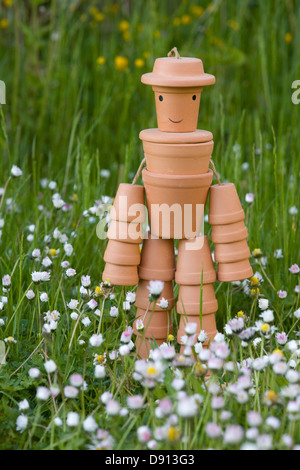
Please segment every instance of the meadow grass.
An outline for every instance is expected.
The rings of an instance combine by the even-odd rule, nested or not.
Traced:
[[[299,36],[300,6],[292,0],[239,1],[219,0],[199,3],[186,1],[48,1],[30,0],[22,2],[2,0],[0,12],[0,77],[6,84],[6,104],[1,106],[0,124],[0,278],[10,275],[11,285],[3,283],[0,299],[0,411],[1,449],[83,449],[88,447],[130,449],[149,448],[168,449],[239,448],[247,441],[260,448],[290,448],[300,444],[299,402],[299,276],[288,269],[299,262],[298,214],[299,194],[299,134],[300,107],[291,102],[293,80],[300,79]],[[167,362],[153,384],[137,379],[135,358],[126,354],[113,361],[108,354],[119,350],[121,334],[134,319],[135,307],[125,310],[123,304],[129,289],[104,287],[101,283],[105,242],[97,238],[96,225],[104,217],[120,182],[131,182],[143,156],[139,130],[156,126],[153,91],[139,82],[141,74],[152,70],[154,58],[164,56],[175,45],[182,56],[201,57],[207,72],[216,76],[216,84],[202,92],[199,127],[213,132],[215,145],[213,159],[221,179],[235,183],[245,211],[252,266],[259,283],[216,284],[219,307],[216,317],[219,332],[224,333],[224,326],[242,310],[246,327],[253,327],[260,317],[259,299],[267,299],[275,320],[269,322],[271,333],[255,332],[261,342],[244,346],[236,335],[226,335],[230,354],[223,357],[222,369],[212,370],[211,389],[198,366],[181,367]],[[264,357],[270,358],[261,370],[252,369],[251,384],[241,396],[228,387],[246,375],[241,363]],[[184,390],[198,411],[188,419],[178,407],[184,396],[172,381],[180,376],[185,382]],[[65,389],[74,373],[81,375],[87,384],[72,399]],[[100,398],[108,390],[120,408],[115,414]],[[232,414],[226,419],[212,404],[214,396],[223,397],[225,409]],[[50,281],[38,283],[32,281],[33,271],[50,271]],[[60,312],[51,331],[44,328],[46,312]],[[246,413],[254,410],[262,415],[262,425],[251,426]],[[127,403],[127,397],[142,395],[143,405],[134,411]],[[173,409],[169,414],[159,408],[157,400],[170,399]],[[52,396],[36,399],[36,391],[40,385],[52,390]],[[82,276],[91,277],[87,297],[81,294]],[[94,333],[105,337],[102,345],[95,347],[88,342]],[[95,377],[95,367],[104,361],[105,378]],[[47,374],[43,363],[52,359],[58,369]],[[275,335],[281,331],[289,335],[286,344],[278,343]],[[52,204],[55,193],[66,204],[59,210]],[[278,358],[288,368],[282,373],[273,367]],[[22,169],[22,176],[10,177],[13,164]],[[19,415],[24,415],[28,422],[19,430],[16,424]],[[258,429],[258,437],[250,439],[246,432],[253,427]],[[27,372],[36,367],[42,372],[35,380]],[[242,426],[230,441],[230,425]],[[109,316],[112,305],[120,309],[117,319]],[[86,305],[92,298],[99,303],[94,311]],[[98,427],[83,423],[92,415]],[[287,370],[298,371],[298,378],[290,379]],[[19,403],[26,399],[30,409],[19,409]],[[75,309],[67,307],[72,298],[79,302]],[[298,403],[298,411],[291,412],[289,402]],[[77,271],[71,278],[66,275],[67,267]],[[36,296],[30,301],[26,295],[31,288]],[[175,309],[172,314],[174,326],[179,325]],[[271,425],[270,416],[278,419],[280,424]],[[213,431],[207,432],[206,425],[215,424]],[[284,299],[277,294],[280,290],[288,293]],[[41,301],[41,293],[46,293],[48,301]],[[247,203],[249,193],[254,195],[253,202]],[[48,256],[52,265],[41,264]]]

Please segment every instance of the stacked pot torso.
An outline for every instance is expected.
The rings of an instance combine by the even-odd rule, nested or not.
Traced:
[[[148,253],[152,250],[152,257],[148,256],[150,264],[164,265],[166,271],[172,271],[173,258],[158,259],[159,253],[157,247],[167,241],[174,251],[173,239],[180,240],[179,252],[184,254],[184,241],[197,239],[202,232],[205,205],[213,177],[209,165],[214,145],[212,132],[197,129],[201,93],[204,86],[214,84],[214,76],[204,73],[201,59],[167,57],[155,60],[153,72],[142,76],[142,83],[152,85],[155,97],[158,128],[144,130],[140,132],[146,164],[142,174],[145,191],[151,238],[156,238],[156,248],[152,240],[143,241]],[[201,286],[201,265],[195,268],[188,281],[179,276],[180,294],[177,305],[177,311],[181,316],[178,334],[178,342],[184,335],[184,326],[187,321],[197,322],[198,330],[205,327],[205,317],[201,315],[200,297],[205,307],[204,311],[213,315],[213,322],[209,319],[209,333],[212,338],[216,333],[214,316],[217,306],[212,287],[216,277],[209,251],[210,263],[208,268],[213,270],[209,283],[204,289],[204,296],[200,294]],[[149,332],[155,333],[153,340],[162,341],[162,335],[157,330],[171,332],[170,315],[152,306],[152,314],[148,326],[148,331],[144,331],[145,342],[151,338]],[[145,280],[142,279],[137,290],[137,318],[141,313],[141,296]],[[180,271],[190,271],[190,256],[180,256]],[[159,277],[162,271],[153,272],[152,280],[165,280],[168,289],[177,274],[170,278]],[[142,258],[139,276],[144,276],[146,259],[142,253]],[[173,307],[173,295],[169,294],[169,308]],[[193,295],[188,302],[190,284]],[[205,243],[205,251],[210,247]],[[193,249],[192,242],[188,248]],[[160,323],[157,319],[160,314]],[[189,254],[193,257],[191,250]]]

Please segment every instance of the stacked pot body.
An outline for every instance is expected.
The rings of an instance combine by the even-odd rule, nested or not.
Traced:
[[[163,132],[158,129],[149,129],[141,132],[140,137],[143,142],[143,147],[147,165],[142,174],[145,190],[151,233],[161,238],[180,239],[187,239],[196,237],[200,234],[203,222],[205,206],[209,189],[212,182],[213,174],[209,167],[209,163],[214,144],[212,134],[206,131],[182,132],[175,133],[169,132]]]
[[[189,322],[197,324],[197,335],[203,329],[207,336],[206,344],[213,339],[217,332],[215,317],[215,313],[218,308],[218,304],[215,295],[213,283],[216,281],[216,274],[212,259],[208,240],[205,235],[196,239],[190,240],[181,240],[179,243],[177,266],[175,277],[176,284],[179,284],[179,291],[177,305],[177,311],[180,315],[180,321],[177,335],[177,339],[180,344],[183,343],[182,338],[185,334],[185,325]]]
[[[226,183],[212,186],[210,190],[209,215],[209,222],[212,226],[212,232],[211,236],[212,240],[215,245],[215,260],[218,264],[218,280],[226,282],[243,280],[252,276],[253,272],[249,261],[250,251],[247,242],[248,233],[244,222],[245,214],[242,207],[235,187],[233,183]]]
[[[139,282],[136,293],[136,299],[135,306],[137,307],[136,316],[136,320],[134,324],[134,330],[137,335],[136,348],[137,354],[144,358],[148,357],[152,345],[156,344],[160,345],[167,340],[168,335],[173,333],[173,327],[171,317],[171,310],[175,304],[173,288],[173,281],[175,277],[175,257],[173,240],[161,239],[153,236],[149,233],[145,239],[144,239],[140,264],[138,270]],[[158,280],[163,282],[163,289],[159,296],[154,298],[150,296],[151,281],[156,281]],[[137,320],[141,320],[143,324],[142,330],[139,330]]]
[[[197,130],[197,126],[201,95],[204,86],[213,84],[216,80],[213,76],[205,73],[201,59],[179,57],[167,57],[156,59],[152,73],[144,74],[141,79],[144,84],[151,85],[154,92],[158,128],[143,130],[140,134],[147,165],[142,174],[145,190],[151,237],[158,237],[157,246],[166,243],[173,252],[172,259],[167,267],[174,267],[172,279],[165,277],[160,269],[155,274],[155,279],[164,280],[166,287],[175,277],[175,267],[173,239],[180,240],[178,260],[179,264],[179,280],[177,264],[176,283],[181,279],[180,274],[190,270],[190,256],[185,257],[185,242],[197,239],[202,231],[204,216],[204,210],[208,193],[213,177],[209,164],[214,145],[212,132]],[[199,318],[200,292],[200,277],[194,276],[192,284],[189,280],[180,286],[180,299],[177,304],[181,313],[181,306],[190,303],[186,308],[193,319]],[[144,262],[144,250],[148,247],[147,240],[143,246],[141,266],[138,273],[141,279],[145,279]],[[170,321],[165,311],[164,325],[159,327],[164,332]],[[159,264],[163,262],[152,250],[153,259],[151,263]],[[193,299],[190,299],[190,293],[184,290],[193,286]],[[154,314],[158,319],[162,312],[154,309]],[[182,320],[179,327],[181,332],[183,325]],[[195,292],[199,286],[199,295]],[[209,296],[208,289],[204,295]],[[174,303],[173,297],[169,305]],[[213,279],[209,281],[212,286]],[[142,288],[140,283],[138,290]]]
[[[140,262],[140,244],[143,238],[142,225],[145,220],[144,191],[143,186],[127,184],[120,184],[113,206],[110,213],[111,222],[107,233],[108,243],[104,255],[105,267],[102,277],[103,281],[109,280],[113,285],[132,286],[138,284],[138,266]]]

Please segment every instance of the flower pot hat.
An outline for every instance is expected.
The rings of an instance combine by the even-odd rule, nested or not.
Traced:
[[[203,63],[199,58],[180,57],[175,47],[166,57],[156,59],[152,72],[142,75],[141,79],[142,83],[152,86],[155,96],[158,126],[159,130],[166,132],[193,132],[197,127],[201,93],[204,86],[215,84],[215,77],[204,72]]]

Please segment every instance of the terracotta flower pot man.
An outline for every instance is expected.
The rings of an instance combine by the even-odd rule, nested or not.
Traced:
[[[180,57],[175,47],[168,56],[156,59],[153,72],[144,74],[141,78],[142,83],[152,86],[154,90],[158,128],[143,130],[140,134],[144,150],[146,166],[142,173],[149,219],[150,232],[144,240],[140,262],[136,246],[141,240],[140,226],[145,220],[145,212],[131,209],[135,204],[143,204],[143,186],[123,185],[119,190],[114,205],[112,228],[108,233],[109,243],[104,258],[107,263],[103,276],[104,281],[108,276],[113,285],[135,285],[139,279],[136,298],[137,314],[134,331],[138,334],[139,354],[145,358],[149,352],[149,340],[154,339],[160,345],[172,331],[170,311],[174,305],[173,281],[180,285],[176,311],[181,315],[177,339],[181,344],[186,322],[197,323],[198,331],[205,330],[209,342],[217,332],[214,314],[218,306],[213,287],[215,280],[232,281],[243,280],[253,275],[249,260],[250,254],[247,242],[247,230],[244,224],[245,215],[233,183],[212,185],[213,171],[209,169],[214,144],[212,132],[197,129],[201,94],[204,87],[215,83],[215,77],[204,72],[202,61],[196,58]],[[218,275],[214,268],[208,240],[201,231],[203,224],[204,210],[210,190],[209,221],[212,226],[212,240],[215,245],[215,260],[218,264]],[[150,302],[148,298],[147,282],[164,281],[164,290],[157,302]],[[126,194],[130,205],[129,209],[120,211],[120,194]],[[174,239],[179,240],[177,267],[175,266]],[[137,326],[142,322],[146,325],[141,333]]]

